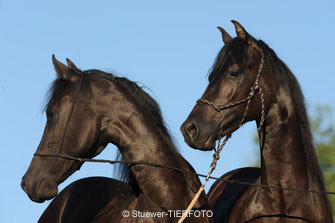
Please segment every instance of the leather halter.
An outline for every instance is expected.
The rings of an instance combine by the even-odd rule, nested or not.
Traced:
[[[66,136],[67,131],[70,123],[73,112],[78,99],[79,93],[82,85],[82,81],[84,77],[84,74],[81,74],[79,85],[76,91],[73,104],[72,105],[69,115],[67,119],[66,125],[62,136],[61,143],[59,147],[59,149],[58,154],[45,154],[35,153],[34,156],[45,157],[50,157],[63,158],[66,156],[61,155],[62,151]]]

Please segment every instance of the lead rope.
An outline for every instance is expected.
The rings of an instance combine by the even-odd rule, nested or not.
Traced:
[[[227,106],[217,106],[213,103],[208,101],[205,99],[199,99],[198,101],[202,102],[211,106],[217,111],[220,112],[225,109],[232,107],[247,101],[246,107],[242,118],[238,128],[242,126],[245,120],[249,107],[251,101],[256,91],[259,90],[260,97],[261,101],[261,117],[259,126],[256,130],[260,133],[263,127],[265,119],[265,112],[264,95],[261,87],[260,86],[260,77],[264,64],[264,55],[263,51],[260,47],[259,49],[262,57],[255,82],[251,88],[248,96],[246,99],[236,103],[231,104]],[[212,162],[210,165],[210,169],[204,182],[197,192],[180,219],[179,218],[178,223],[183,223],[186,218],[193,207],[199,198],[207,183],[211,175],[217,166],[217,162],[220,158],[220,154],[228,140],[231,138],[231,134],[227,134],[225,138],[221,144],[221,138],[220,138],[215,151]]]
[[[210,165],[210,169],[205,179],[205,181],[200,188],[187,208],[180,219],[179,219],[178,223],[182,223],[186,218],[188,214],[195,204],[200,196],[205,187],[205,186],[209,180],[210,177],[215,168],[216,168],[217,162],[218,161],[220,157],[220,153],[227,142],[231,136],[231,134],[227,135],[221,145],[220,144],[220,140],[217,146],[217,148],[213,156],[213,160],[211,164]]]

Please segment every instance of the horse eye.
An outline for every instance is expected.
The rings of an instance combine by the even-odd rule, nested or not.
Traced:
[[[48,119],[52,119],[55,115],[55,111],[51,110],[48,110],[46,113]]]
[[[236,77],[240,75],[242,73],[238,71],[231,71],[229,75],[231,76],[229,77]]]

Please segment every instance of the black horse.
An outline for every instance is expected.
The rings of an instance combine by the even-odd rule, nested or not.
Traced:
[[[50,90],[50,96],[46,108],[47,121],[43,137],[27,172],[24,176],[21,184],[23,189],[33,201],[42,202],[57,195],[57,187],[62,182],[83,164],[79,161],[66,158],[71,157],[91,158],[97,155],[110,143],[115,144],[125,160],[137,162],[148,162],[182,169],[188,171],[194,172],[192,166],[180,155],[172,141],[168,132],[164,125],[158,104],[134,82],[97,70],[81,71],[68,59],[68,67],[52,57],[57,76]],[[113,179],[99,177],[82,179],[73,183],[61,192],[51,203],[40,218],[39,222],[101,222],[176,222],[181,215],[179,209],[184,211],[201,185],[198,178],[192,174],[184,173],[169,169],[140,164],[141,165],[130,165],[126,175],[130,176],[128,181],[124,182]],[[210,213],[201,212],[201,216],[192,215],[185,221],[190,222],[211,222]],[[204,211],[208,209],[208,202],[204,192],[195,206],[195,210]]]
[[[236,38],[230,37],[228,33],[220,27],[225,45],[218,54],[216,61],[210,74],[208,87],[182,126],[181,130],[188,145],[196,149],[205,150],[214,149],[215,141],[222,136],[229,135],[239,128],[242,119],[246,122],[255,120],[259,128],[261,159],[261,168],[246,168],[235,170],[223,176],[224,179],[232,179],[272,186],[295,188],[309,190],[325,191],[324,180],[315,153],[308,119],[305,108],[303,95],[296,79],[289,69],[263,41],[253,39],[238,22],[233,21],[237,34]],[[214,222],[227,222],[231,223],[252,222],[305,222],[324,223],[333,222],[329,202],[326,195],[321,193],[302,192],[271,188],[251,187],[220,182],[216,182],[212,187],[209,193],[210,205],[214,212]],[[251,92],[255,92],[250,101],[244,99],[249,96]],[[237,102],[242,102],[231,106],[229,106]]]

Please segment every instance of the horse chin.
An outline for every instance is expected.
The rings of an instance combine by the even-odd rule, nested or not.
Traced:
[[[57,187],[54,189],[49,190],[51,189],[46,190],[48,191],[41,192],[38,196],[34,197],[32,197],[28,195],[31,200],[38,203],[42,203],[46,201],[47,200],[53,199],[58,193],[58,191]]]
[[[214,150],[215,146],[215,141],[213,146],[206,147],[208,146],[204,147],[203,145],[203,147],[199,147],[191,146],[192,148],[197,150],[204,151],[209,151]]]
[[[215,147],[217,135],[214,133],[212,133],[207,139],[204,143],[194,143],[196,142],[191,143],[187,142],[188,145],[194,149],[204,151],[210,151],[214,149]]]
[[[39,184],[39,186],[36,192],[32,191],[25,187],[23,188],[24,190],[32,201],[39,203],[43,203],[44,201],[49,200],[55,197],[58,193],[58,185],[54,183],[47,182],[46,180],[42,179],[42,180]]]
[[[208,138],[207,140],[202,147],[202,149],[200,150],[207,151],[214,150],[215,148],[216,143],[217,135],[216,133],[212,133]]]
[[[37,203],[42,203],[46,201],[47,200],[53,199],[57,194],[57,192],[55,195],[51,195],[43,197],[33,197],[29,195],[28,195],[31,200]]]

